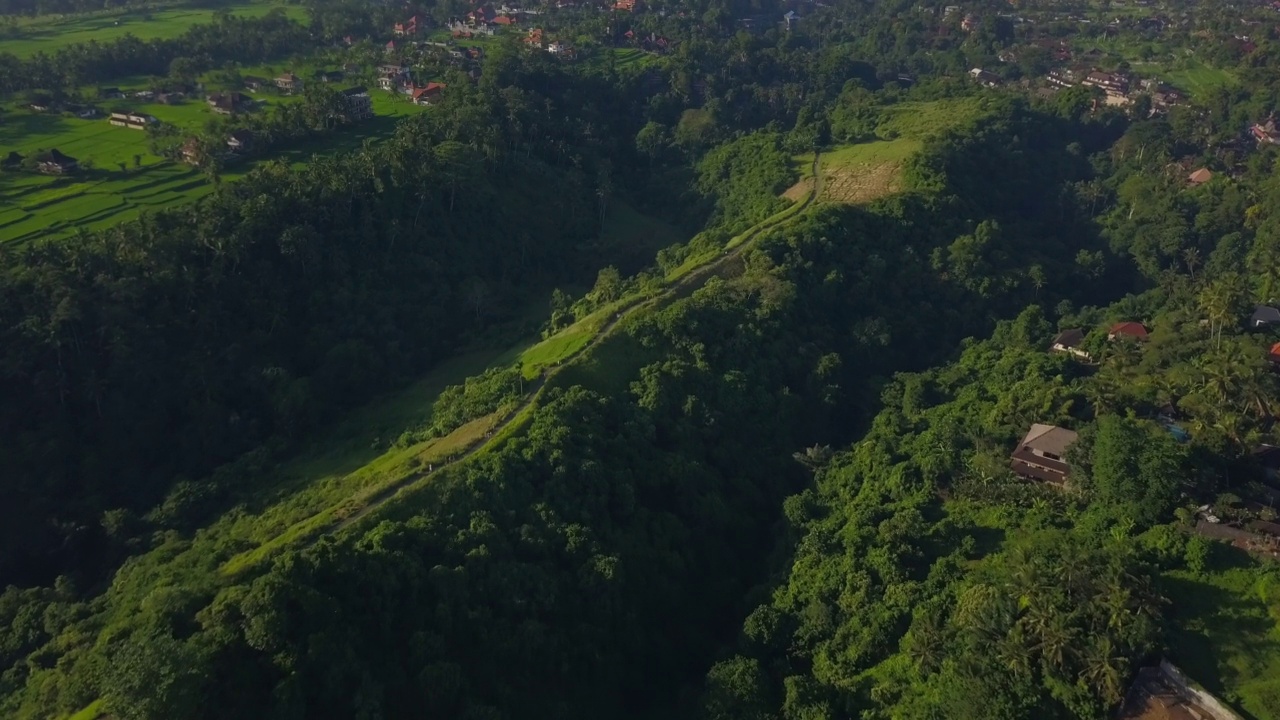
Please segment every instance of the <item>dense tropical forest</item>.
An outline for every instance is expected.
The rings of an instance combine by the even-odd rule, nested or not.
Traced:
[[[299,164],[270,160],[198,201],[98,230],[0,248],[0,458],[0,716],[20,718],[697,718],[721,720],[1114,718],[1132,710],[1134,680],[1167,658],[1248,719],[1280,718],[1280,568],[1266,530],[1276,518],[1266,448],[1277,443],[1280,211],[1277,148],[1243,130],[1275,109],[1271,36],[1252,39],[1237,83],[1169,107],[1109,102],[1098,85],[1043,92],[968,72],[1021,45],[1026,30],[991,2],[950,17],[943,5],[659,2],[639,10],[549,6],[537,21],[578,46],[568,59],[510,34],[489,39],[475,68],[453,72],[439,102],[398,122],[389,138]],[[38,90],[169,70],[177,57],[199,70],[278,57],[352,34],[374,49],[398,8],[366,12],[337,1],[309,4],[310,23],[222,16],[173,40],[123,40],[21,59],[0,52],[0,93]],[[316,90],[266,121],[323,127],[340,113],[336,92]],[[1022,472],[1038,427],[1070,439]],[[647,61],[620,67],[610,45],[639,38]],[[442,23],[474,6],[445,3],[408,10]],[[618,240],[619,216],[639,227]]]

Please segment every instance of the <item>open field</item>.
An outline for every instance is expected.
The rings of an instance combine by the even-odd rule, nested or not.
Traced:
[[[885,107],[882,111],[882,118],[876,132],[881,139],[890,140],[901,137],[923,140],[969,122],[982,114],[987,100],[981,96],[933,101],[918,101],[899,103]]]
[[[866,203],[904,190],[902,171],[907,159],[922,148],[924,140],[970,121],[981,113],[983,106],[982,98],[900,103],[884,108],[875,134],[882,140],[837,147],[822,153],[823,188],[816,201],[846,204]],[[792,161],[801,179],[782,195],[788,199],[797,200],[813,190],[812,153],[793,156]]]
[[[99,229],[136,217],[139,212],[167,208],[202,197],[213,189],[209,178],[185,164],[169,162],[149,153],[145,132],[113,126],[103,119],[90,120],[18,110],[6,114],[6,123],[0,126],[0,156],[14,149],[23,155],[54,148],[95,166],[74,177],[61,178],[23,173],[0,173],[0,243],[69,234],[79,228]],[[282,159],[294,165],[305,164],[311,156],[353,150],[370,138],[390,137],[398,118],[425,110],[389,93],[371,92],[376,118],[316,141],[269,154],[269,159]],[[131,106],[182,128],[197,130],[215,116],[201,100],[177,105],[146,104]],[[258,160],[229,168],[221,177],[231,181],[246,174]],[[267,104],[291,101],[287,98],[266,97]],[[140,157],[141,167],[135,166],[134,156]]]
[[[920,149],[921,141],[909,138],[901,138],[889,141],[879,141],[839,147],[822,154],[824,185],[817,200],[821,202],[855,204],[866,203],[899,192],[903,189],[902,170],[905,160]],[[801,180],[784,193],[785,198],[796,200],[812,190],[813,180],[811,173],[805,173]],[[800,156],[799,164],[811,163],[812,155]]]
[[[130,34],[144,40],[175,37],[187,31],[191,26],[209,22],[217,11],[212,8],[174,8],[148,12],[140,11],[95,14],[86,16],[65,16],[37,17],[18,25],[20,35],[5,37],[0,43],[0,52],[7,52],[25,58],[40,52],[51,53],[71,44],[93,41],[100,43],[112,41]],[[300,21],[307,20],[307,13],[300,5],[281,5],[262,3],[226,5],[222,8],[234,15],[250,17],[262,17],[277,7],[291,18]]]
[[[1237,81],[1235,75],[1229,71],[1213,67],[1197,61],[1184,62],[1182,68],[1162,71],[1159,78],[1164,81],[1188,93],[1194,97],[1199,96],[1216,88],[1234,85]]]
[[[1224,547],[1214,547],[1215,567],[1202,574],[1181,571],[1167,573],[1161,577],[1161,590],[1173,603],[1168,612],[1170,622],[1169,659],[1203,686],[1254,720],[1280,720],[1280,576],[1274,567],[1269,571],[1243,553]]]

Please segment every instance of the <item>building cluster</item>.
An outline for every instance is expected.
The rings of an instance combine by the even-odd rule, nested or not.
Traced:
[[[446,87],[445,83],[433,82],[421,83],[415,79],[412,69],[406,64],[398,62],[381,64],[377,69],[379,87],[383,90],[408,96],[415,104],[424,105],[434,104],[440,100]]]
[[[1254,449],[1253,459],[1260,472],[1260,478],[1250,491],[1255,499],[1218,507],[1206,505],[1199,509],[1194,532],[1208,538],[1226,541],[1246,551],[1280,557],[1280,517],[1275,510],[1280,498],[1280,447],[1263,444]],[[1010,468],[1018,477],[1063,488],[1070,488],[1072,469],[1067,453],[1079,437],[1073,430],[1049,424],[1033,423],[1010,455]],[[1061,332],[1051,340],[1050,351],[1069,355],[1082,362],[1093,363],[1096,344],[1090,351],[1085,328],[1069,328]],[[1150,330],[1137,321],[1121,321],[1106,327],[1106,342],[1111,343],[1127,342],[1144,343],[1149,340]],[[1191,436],[1185,426],[1187,419],[1173,404],[1160,408],[1153,418],[1179,442],[1187,442]],[[1280,308],[1259,304],[1242,324],[1251,331],[1280,332]],[[1280,341],[1270,347],[1268,360],[1280,372]]]

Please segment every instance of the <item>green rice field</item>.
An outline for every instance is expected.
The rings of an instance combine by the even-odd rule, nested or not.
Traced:
[[[118,12],[70,16],[45,16],[34,18],[17,26],[17,35],[11,35],[0,40],[0,51],[11,53],[19,57],[29,57],[39,52],[52,53],[65,46],[89,41],[108,42],[130,34],[143,40],[176,37],[194,25],[209,22],[217,9],[182,7],[163,10]],[[295,20],[306,21],[306,12],[301,6],[264,3],[228,5],[222,8],[234,15],[259,18],[277,7]]]
[[[135,217],[142,211],[163,209],[196,199],[212,191],[210,178],[185,164],[171,162],[150,154],[144,132],[110,125],[105,118],[87,120],[55,114],[39,114],[24,110],[10,110],[0,128],[0,158],[15,150],[24,156],[55,148],[92,166],[72,177],[54,177],[22,172],[0,172],[0,242],[20,242],[69,235],[79,228],[100,229]],[[287,149],[270,156],[299,166],[313,155],[357,149],[367,138],[389,137],[398,118],[424,109],[396,97],[376,91],[372,92],[376,117],[356,128],[327,137],[321,142]],[[196,130],[214,115],[201,100],[178,105],[140,104],[132,107],[180,127]],[[249,164],[230,169],[222,175],[224,180],[235,180],[253,167]],[[287,98],[269,98],[268,102],[288,102]]]
[[[1182,90],[1194,97],[1199,96],[1213,89],[1233,85],[1237,82],[1235,75],[1229,71],[1197,62],[1191,62],[1178,69],[1168,70],[1161,73],[1161,79]]]

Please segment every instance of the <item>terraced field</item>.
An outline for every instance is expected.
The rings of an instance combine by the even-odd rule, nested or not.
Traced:
[[[145,132],[111,125],[104,119],[86,120],[67,116],[14,110],[6,114],[6,122],[0,126],[0,158],[13,150],[25,156],[54,148],[92,166],[71,177],[53,177],[17,172],[0,173],[0,242],[23,242],[38,238],[65,236],[80,228],[99,229],[137,216],[143,210],[160,210],[202,197],[213,189],[210,179],[187,165],[168,161],[150,153]],[[390,136],[397,118],[425,110],[386,93],[373,93],[375,119],[315,143],[287,149],[272,156],[294,164],[304,164],[311,156],[355,149],[366,139]],[[179,127],[195,130],[215,116],[203,102],[195,101],[177,105],[145,104],[131,107]],[[223,172],[223,179],[233,180],[252,168],[250,163]],[[265,104],[291,102],[290,98],[265,98]]]
[[[193,25],[210,22],[216,10],[212,8],[177,7],[153,11],[107,12],[90,15],[37,17],[21,23],[17,27],[17,34],[4,37],[0,43],[0,50],[24,58],[40,52],[51,53],[72,44],[93,41],[100,43],[112,41],[130,34],[143,40],[176,37],[187,31]],[[249,17],[261,17],[276,9],[283,11],[289,18],[305,22],[307,18],[306,10],[299,5],[288,5],[269,3],[242,3],[222,8],[234,15]]]

